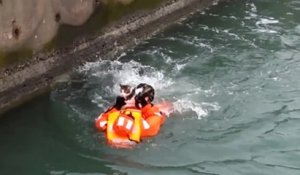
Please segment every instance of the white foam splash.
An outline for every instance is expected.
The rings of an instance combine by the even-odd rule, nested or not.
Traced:
[[[231,32],[227,29],[221,31],[223,32],[223,33],[228,35],[234,37],[234,39],[243,41],[247,43],[255,48],[257,48],[257,47],[254,43],[254,42],[248,39],[247,39],[244,37]]]
[[[299,34],[300,34],[300,25],[299,25],[295,27],[295,32]]]
[[[219,0],[214,0],[212,5],[215,6],[219,4]]]
[[[87,72],[95,67],[97,67],[97,64],[102,61],[100,60],[96,62],[88,62],[86,63],[82,66],[78,68],[77,72],[82,73],[87,73]]]
[[[252,30],[254,31],[262,33],[266,33],[273,34],[279,33],[277,31],[269,29],[256,29]]]
[[[123,57],[127,55],[127,53],[125,52],[123,52],[117,57],[117,61],[118,60]]]
[[[274,34],[278,33],[277,31],[270,29],[271,26],[269,25],[274,24],[280,23],[278,22],[280,21],[275,19],[271,17],[268,19],[269,18],[264,18],[258,19],[260,20],[256,22],[257,29],[253,29],[253,31],[258,32],[265,33]]]
[[[270,19],[265,18],[261,18],[260,20],[256,22],[256,26],[264,25],[269,24],[275,24],[279,23],[279,20],[274,19],[270,18]]]
[[[191,37],[189,36],[185,36],[184,41],[185,39],[185,42],[191,45],[199,47],[208,49],[212,54],[214,51],[214,50],[212,46],[208,44],[202,42],[204,41],[200,38],[196,36]]]
[[[186,63],[180,64],[176,63],[178,64],[175,64],[175,71],[178,72],[179,72],[186,67],[187,64]]]
[[[254,3],[252,3],[250,4],[251,10],[252,12],[257,13],[257,8]]]
[[[218,17],[220,15],[217,14],[209,13],[208,16]]]
[[[296,0],[294,1],[292,1],[287,3],[288,7],[292,8],[294,10],[299,11],[300,9],[300,2]]]
[[[210,111],[215,111],[220,109],[220,107],[216,104],[204,103],[206,102],[199,103],[186,99],[178,99],[177,101],[173,103],[175,111],[181,113],[192,111],[196,113],[197,117],[199,120],[208,115]]]
[[[254,3],[246,3],[246,4],[250,10],[245,12],[247,13],[246,14],[250,15],[248,16],[246,16],[245,19],[249,20],[250,19],[254,19],[258,17],[257,12],[257,8]]]
[[[107,85],[102,87],[101,93],[109,93],[109,96],[114,96],[119,94],[119,84],[127,84],[135,86],[142,82],[147,83],[153,86],[158,92],[159,96],[157,99],[163,98],[164,95],[177,94],[175,98],[179,98],[172,102],[174,106],[175,112],[183,113],[186,112],[195,112],[197,119],[200,119],[207,116],[210,111],[218,110],[219,108],[217,104],[213,104],[202,102],[196,102],[194,98],[196,94],[198,97],[203,91],[205,95],[211,93],[203,90],[199,87],[195,88],[194,85],[182,82],[179,84],[175,84],[170,78],[165,76],[164,72],[156,69],[150,66],[142,65],[142,64],[132,60],[128,62],[121,62],[117,60],[113,61],[109,60],[105,60],[92,63],[88,63],[79,69],[78,71],[89,76],[96,77],[92,80],[97,80],[101,81],[103,79],[108,80],[112,86]],[[105,109],[111,103],[106,100],[101,95],[96,93],[92,98],[92,102],[98,105],[98,107]],[[185,63],[181,64],[175,64],[178,70],[182,69],[185,65]],[[185,88],[180,87],[183,83]]]
[[[102,96],[98,94],[94,94],[94,96],[92,100],[92,104],[93,103],[97,104],[98,107],[104,110],[104,109],[108,108],[107,107],[110,103],[110,102],[104,99],[103,98]],[[102,101],[101,102],[101,103],[98,102]]]
[[[255,32],[259,33],[276,34],[279,32],[271,28],[273,24],[278,24],[279,22],[279,20],[275,19],[272,17],[267,17],[259,16],[257,13],[257,8],[254,3],[246,3],[249,9],[250,10],[245,13],[249,15],[244,17],[246,18],[244,19],[249,20],[256,20],[256,22],[255,24],[257,28],[255,29],[251,29]]]
[[[165,38],[166,40],[175,41],[179,42],[185,45],[189,45],[193,47],[199,47],[209,49],[212,54],[214,51],[214,49],[210,45],[203,43],[202,39],[196,36],[182,36],[179,38],[180,37],[174,38],[176,37],[171,37]],[[210,30],[211,29],[207,26],[199,26],[200,29],[206,30]],[[167,62],[168,63],[170,63],[172,62],[172,58],[171,60],[169,56]],[[212,30],[216,31],[213,29],[212,29]]]
[[[197,114],[197,118],[200,119],[203,117],[207,116],[208,112],[208,111],[202,108],[201,106],[202,105],[188,100],[179,100],[173,103],[175,111],[179,112],[180,113],[186,112],[189,111],[193,111]]]
[[[121,62],[117,60],[112,61],[110,60],[104,60],[96,62],[86,64],[78,70],[80,73],[84,73],[96,77],[111,77],[111,80],[114,85],[110,88],[112,93],[115,95],[119,93],[119,84],[126,84],[134,86],[138,85],[140,83],[146,83],[151,85],[158,90],[171,85],[173,82],[172,80],[165,76],[163,71],[156,70],[156,69],[150,66],[142,65],[142,64],[132,60],[128,62]]]
[[[253,4],[248,4],[250,7],[251,8],[250,11],[245,12],[250,15],[248,16],[246,16],[245,19],[249,20],[253,19],[257,21],[256,22],[255,24],[257,28],[255,29],[251,29],[254,31],[260,33],[276,34],[279,32],[277,31],[272,29],[272,25],[277,24],[281,21],[278,20],[273,18],[275,17],[258,16],[257,14],[257,10],[255,5]]]

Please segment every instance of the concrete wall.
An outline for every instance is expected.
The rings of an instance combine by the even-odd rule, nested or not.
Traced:
[[[210,6],[217,4],[218,0],[165,0],[159,7],[138,12],[128,15],[103,29],[102,34],[93,38],[86,38],[70,46],[47,53],[38,53],[31,59],[27,61],[2,68],[0,68],[0,113],[5,111],[30,99],[39,94],[46,92],[56,83],[57,77],[65,73],[87,61],[94,61],[100,58],[105,59],[110,59],[116,56],[128,48],[138,43],[138,41],[146,38],[161,30],[165,27],[186,16],[196,11],[202,10]],[[62,15],[61,22],[67,22],[77,25],[81,23],[88,18],[93,8],[93,2],[81,0],[77,3],[84,3],[86,8],[91,10],[87,12],[83,12],[79,6],[77,11],[85,15],[77,20],[75,16],[80,13],[73,14],[62,7],[68,6],[68,2],[60,1],[60,3],[66,3],[59,7],[52,4],[54,10],[59,8]],[[41,3],[49,0],[37,0],[32,4],[32,8],[35,9],[35,13],[41,14],[37,7]],[[33,21],[33,18],[43,23],[43,19],[36,17],[25,16],[21,18]],[[33,31],[39,31],[37,25],[31,25],[32,28],[37,28]],[[7,33],[11,32],[11,28],[7,27]],[[23,0],[6,0],[13,1],[23,2]],[[17,23],[13,25],[21,25],[21,23]],[[129,0],[123,3],[130,3]],[[2,0],[2,5],[6,3]],[[74,9],[77,7],[74,3]],[[69,0],[71,1],[78,2],[75,0]],[[32,40],[31,38],[25,42]],[[10,44],[13,45],[13,40]],[[9,22],[5,24],[10,25]]]
[[[82,25],[91,15],[95,7],[95,0],[1,0],[0,9],[0,50],[5,51],[10,51],[19,49],[20,47],[37,48],[50,41],[55,36],[60,24],[66,24],[75,26]]]
[[[0,0],[0,51],[4,52],[17,50],[23,47],[30,49],[38,49],[51,40],[56,34],[60,25],[65,24],[73,26],[78,26],[84,24],[94,11],[96,5],[100,4],[100,0],[97,1],[93,0]],[[135,0],[102,0],[102,4],[115,3],[129,4]]]

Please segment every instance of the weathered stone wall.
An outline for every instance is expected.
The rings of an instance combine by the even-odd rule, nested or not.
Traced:
[[[19,50],[21,47],[31,49],[38,49],[51,40],[56,34],[60,25],[65,24],[75,26],[82,25],[90,17],[99,1],[91,0],[0,0],[0,51],[5,52]],[[103,0],[103,3],[116,3],[129,4],[134,0]]]

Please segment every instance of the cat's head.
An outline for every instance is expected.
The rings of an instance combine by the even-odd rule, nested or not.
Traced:
[[[126,85],[120,84],[120,92],[122,96],[126,99],[129,99],[132,94],[134,94],[134,88],[129,85]]]

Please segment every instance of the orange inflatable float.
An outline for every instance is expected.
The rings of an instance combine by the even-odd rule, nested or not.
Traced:
[[[136,144],[140,142],[142,138],[149,137],[157,135],[168,114],[171,112],[173,107],[171,103],[165,102],[155,105],[151,102],[153,101],[155,92],[153,87],[150,84],[142,83],[134,88],[128,85],[120,85],[120,89],[121,95],[117,96],[115,104],[105,112],[100,115],[96,120],[95,125],[98,130],[106,133],[106,137],[109,144],[118,147],[129,147]]]
[[[133,146],[140,142],[143,138],[157,135],[159,131],[162,124],[164,123],[167,116],[173,109],[172,103],[164,102],[156,105],[150,104],[146,105],[140,109],[133,107],[126,107],[119,110],[114,107],[112,107],[98,117],[95,122],[95,125],[98,131],[106,133],[107,142],[111,145],[115,147],[128,148]]]

